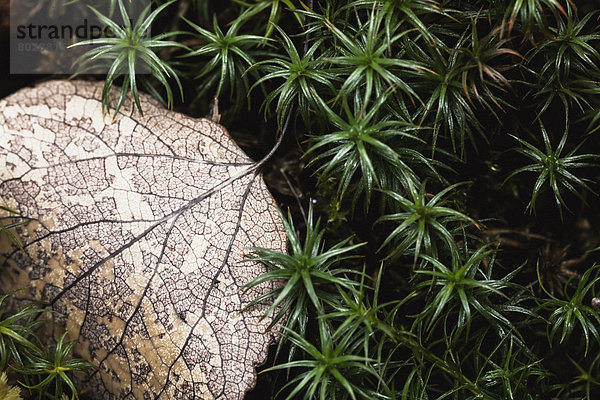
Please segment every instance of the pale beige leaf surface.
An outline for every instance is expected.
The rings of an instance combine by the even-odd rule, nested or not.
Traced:
[[[28,222],[18,231],[25,250],[24,254],[4,242],[0,251],[6,260],[9,274],[1,274],[1,291],[26,287],[18,296],[49,302],[53,319],[70,330],[69,338],[79,340],[76,353],[101,367],[89,382],[94,399],[241,399],[256,380],[255,366],[264,362],[273,334],[264,332],[271,320],[259,320],[267,305],[242,312],[243,306],[269,286],[244,294],[240,287],[266,270],[260,264],[240,263],[247,246],[258,246],[286,251],[286,237],[273,200],[258,172],[252,169],[253,161],[235,144],[223,127],[205,119],[195,119],[163,109],[159,103],[142,94],[143,118],[127,104],[113,123],[109,116],[103,117],[100,103],[102,84],[82,81],[52,81],[19,91],[0,102],[0,203],[17,210]]]

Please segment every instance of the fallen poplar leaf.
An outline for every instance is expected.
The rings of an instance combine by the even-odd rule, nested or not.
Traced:
[[[264,362],[274,334],[264,332],[271,320],[260,319],[268,304],[241,312],[242,308],[256,296],[273,288],[266,286],[243,294],[242,286],[266,270],[259,263],[240,263],[245,247],[258,246],[284,251],[287,247],[285,232],[275,204],[255,166],[221,126],[206,119],[195,119],[163,109],[158,102],[142,94],[143,117],[126,104],[115,121],[102,114],[101,100],[102,83],[79,81],[52,81],[19,91],[0,102],[0,203],[18,211],[27,223],[17,230],[25,251],[21,252],[8,240],[3,242],[0,254],[5,255],[8,272],[0,275],[2,292],[26,286],[19,296],[48,302],[53,320],[69,329],[69,338],[79,340],[75,353],[101,367],[89,380],[93,398],[164,399],[241,399],[256,381],[255,366]]]

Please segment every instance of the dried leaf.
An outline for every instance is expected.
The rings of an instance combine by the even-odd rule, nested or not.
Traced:
[[[127,104],[114,122],[103,116],[100,103],[102,84],[82,81],[51,81],[17,92],[0,102],[0,203],[19,211],[28,223],[17,228],[25,253],[6,242],[0,252],[6,256],[10,275],[2,274],[2,291],[25,286],[28,299],[47,300],[54,320],[70,329],[70,338],[79,340],[75,353],[101,367],[90,379],[93,398],[240,399],[255,384],[255,365],[263,363],[274,334],[264,332],[271,320],[259,320],[267,305],[239,312],[252,298],[273,288],[267,286],[244,294],[240,287],[265,271],[260,264],[240,263],[247,246],[259,246],[286,251],[286,236],[273,199],[253,163],[230,138],[224,128],[206,119],[194,119],[166,110],[148,96],[142,96],[143,118]]]

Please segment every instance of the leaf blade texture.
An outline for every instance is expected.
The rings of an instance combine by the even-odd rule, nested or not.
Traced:
[[[258,246],[287,251],[285,231],[274,202],[254,164],[232,140],[224,128],[206,119],[195,119],[166,110],[149,96],[141,95],[144,117],[126,103],[116,118],[101,113],[102,82],[52,81],[19,91],[0,102],[0,203],[17,209],[26,223],[16,228],[25,252],[8,243],[0,247],[10,274],[0,275],[2,290],[24,286],[23,296],[48,302],[52,318],[69,330],[69,340],[79,340],[74,353],[101,367],[89,380],[94,398],[114,398],[241,399],[256,380],[255,366],[264,362],[275,333],[264,333],[271,319],[260,319],[268,303],[240,312],[255,297],[274,288],[265,285],[245,294],[239,288],[265,271],[259,263],[240,263],[246,248]]]

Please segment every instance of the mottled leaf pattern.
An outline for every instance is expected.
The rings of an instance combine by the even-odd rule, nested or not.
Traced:
[[[0,101],[0,203],[19,211],[27,222],[18,232],[26,252],[20,252],[6,240],[1,248],[9,273],[2,273],[1,291],[27,286],[20,294],[21,298],[47,300],[54,320],[70,329],[69,338],[80,340],[75,353],[101,366],[90,381],[92,396],[99,399],[240,399],[255,384],[255,366],[265,360],[273,334],[264,332],[270,321],[260,319],[265,307],[239,311],[253,298],[270,287],[243,294],[241,286],[265,271],[260,264],[240,263],[247,246],[260,246],[286,251],[286,237],[273,200],[253,163],[237,146],[222,127],[206,119],[195,119],[165,110],[150,97],[142,96],[143,117],[127,103],[114,121],[102,115],[101,102],[102,83],[78,81],[51,81],[18,92]]]

